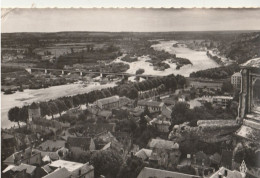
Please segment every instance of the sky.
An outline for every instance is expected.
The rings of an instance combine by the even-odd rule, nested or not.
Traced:
[[[233,30],[260,30],[260,8],[256,9],[161,9],[114,9],[98,8],[58,9],[49,8],[43,9],[33,8],[27,9],[18,8],[4,15],[8,10],[6,9],[2,9],[2,15],[1,27],[2,33],[19,32],[47,32],[70,31],[107,31],[114,32],[129,31],[142,32],[175,31],[210,31]]]

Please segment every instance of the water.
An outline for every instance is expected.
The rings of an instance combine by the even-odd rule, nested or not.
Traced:
[[[144,74],[155,75],[160,75],[162,76],[172,74],[180,74],[188,77],[190,73],[201,70],[220,66],[216,62],[209,58],[207,56],[205,51],[196,51],[188,48],[184,45],[178,45],[178,47],[173,47],[173,44],[177,44],[177,41],[160,41],[160,43],[152,46],[155,50],[164,50],[172,54],[177,54],[175,56],[189,59],[194,65],[186,65],[182,67],[178,70],[176,70],[176,65],[171,63],[170,64],[168,60],[164,61],[169,64],[170,68],[163,71],[158,71],[154,70],[152,64],[145,61],[151,59],[147,56],[138,57],[138,61],[130,63],[123,61],[118,57],[114,62],[121,62],[129,64],[130,68],[125,72],[128,73],[135,74],[136,70],[140,68],[146,69],[145,70]],[[99,83],[95,83],[89,84],[85,87],[83,83],[73,83],[75,84],[70,84],[52,87],[44,89],[32,90],[24,90],[24,92],[17,92],[11,95],[5,95],[1,93],[2,102],[1,100],[1,120],[2,128],[7,128],[13,126],[15,123],[10,122],[7,115],[10,108],[17,106],[21,107],[26,104],[29,104],[33,102],[46,101],[60,97],[74,95],[88,92],[94,90],[115,86],[115,83],[111,83],[104,85],[100,85]]]
[[[175,74],[175,75],[179,74],[185,76],[185,77],[189,77],[190,73],[195,72],[201,70],[217,67],[219,66],[215,61],[211,59],[206,55],[206,51],[197,51],[187,48],[186,45],[178,45],[178,47],[173,47],[173,44],[179,43],[176,41],[160,41],[160,43],[152,46],[155,50],[163,51],[161,50],[163,50],[172,54],[176,54],[177,57],[185,58],[189,59],[192,63],[194,65],[186,65],[182,67],[178,70],[176,68],[176,64],[174,63],[169,63],[169,60],[163,61],[171,66],[167,69],[163,71],[158,71],[154,70],[152,65],[151,64],[151,63],[145,61],[150,60],[149,56],[143,56],[138,58],[138,61],[130,63],[128,62],[123,61],[119,58],[114,61],[115,62],[122,62],[126,64],[129,64],[130,68],[125,72],[128,73],[135,74],[136,70],[140,68],[146,69],[145,70],[144,74],[153,75],[159,75],[163,76],[171,74]]]
[[[9,128],[15,125],[17,123],[10,122],[8,119],[8,113],[9,109],[16,106],[20,107],[27,104],[31,104],[32,102],[47,101],[53,99],[54,99],[65,96],[69,96],[79,94],[86,93],[90,91],[97,90],[104,88],[112,87],[116,85],[115,82],[104,84],[106,85],[100,85],[99,83],[95,82],[86,85],[82,83],[76,82],[78,83],[49,87],[49,88],[33,90],[29,89],[28,90],[24,90],[24,92],[17,92],[13,94],[9,95],[4,95],[2,91],[1,94],[1,127],[4,128]]]

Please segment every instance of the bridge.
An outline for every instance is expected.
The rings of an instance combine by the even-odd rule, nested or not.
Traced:
[[[37,68],[25,68],[26,71],[31,74],[34,72],[42,72],[46,74],[55,72],[56,73],[60,73],[61,75],[76,74],[74,73],[81,75],[79,76],[84,76],[88,74],[97,74],[101,77],[103,78],[109,76],[120,76],[126,79],[128,79],[128,77],[132,77],[133,76],[141,78],[149,79],[152,78],[161,77],[163,76],[154,75],[138,74],[120,73],[116,73],[100,71],[95,71],[81,70],[77,70],[59,69],[55,69]]]

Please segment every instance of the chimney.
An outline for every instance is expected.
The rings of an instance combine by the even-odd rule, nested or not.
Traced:
[[[81,169],[79,169],[79,177],[81,174]]]
[[[224,176],[227,177],[228,173],[228,170],[225,170],[224,172]]]

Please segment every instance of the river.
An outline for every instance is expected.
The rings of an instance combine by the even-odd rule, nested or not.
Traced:
[[[121,60],[121,58],[116,59],[114,62],[122,62],[126,64],[129,64],[130,68],[125,72],[128,73],[135,74],[136,70],[140,68],[146,69],[145,70],[144,74],[151,75],[159,75],[163,76],[171,74],[175,74],[175,75],[179,74],[189,78],[189,73],[195,72],[201,70],[217,67],[220,65],[215,62],[215,61],[211,59],[206,55],[206,51],[198,51],[190,49],[184,44],[178,44],[178,47],[173,47],[174,44],[179,43],[176,41],[161,41],[157,44],[151,46],[156,50],[161,51],[163,50],[172,54],[176,54],[176,57],[186,58],[190,60],[192,63],[192,65],[186,65],[182,67],[178,70],[176,68],[176,64],[174,63],[169,63],[169,60],[163,61],[171,66],[167,69],[163,71],[154,70],[152,64],[146,61],[150,59],[149,56],[143,56],[138,58],[138,61],[132,62],[126,62]]]
[[[188,77],[190,73],[201,70],[220,66],[218,64],[207,56],[205,51],[196,51],[188,48],[184,45],[178,45],[178,47],[173,47],[173,44],[179,43],[176,41],[160,41],[160,43],[152,46],[155,50],[164,50],[172,54],[176,54],[177,57],[187,58],[191,61],[193,65],[186,65],[182,67],[178,70],[176,70],[176,64],[164,61],[170,65],[170,68],[163,71],[158,71],[154,70],[152,64],[145,61],[150,59],[149,56],[138,57],[138,61],[130,63],[123,61],[118,57],[114,62],[121,62],[129,64],[130,68],[125,72],[128,73],[135,74],[136,70],[140,68],[146,69],[145,70],[144,74],[155,75],[160,75],[162,76],[172,74],[180,74]],[[19,106],[20,107],[26,104],[29,104],[33,102],[46,101],[60,97],[74,95],[88,92],[94,90],[116,86],[115,82],[102,85],[98,83],[91,83],[86,86],[82,83],[76,83],[58,86],[51,87],[44,89],[32,90],[28,89],[23,92],[17,92],[11,95],[5,95],[1,92],[1,120],[2,128],[7,128],[13,126],[15,123],[10,122],[8,119],[8,113],[9,109],[15,106]]]
[[[90,91],[97,90],[104,88],[112,87],[116,85],[115,82],[113,82],[102,85],[96,82],[93,82],[89,84],[86,84],[78,82],[76,83],[75,83],[64,85],[49,87],[50,88],[31,90],[33,89],[27,89],[22,92],[17,92],[13,94],[9,95],[4,95],[2,91],[1,94],[1,128],[9,128],[15,125],[17,123],[10,122],[8,119],[8,113],[9,109],[15,106],[21,107],[22,106],[27,104],[31,104],[33,102],[47,101],[53,99],[54,99],[65,96],[69,96],[79,94],[86,93]]]

